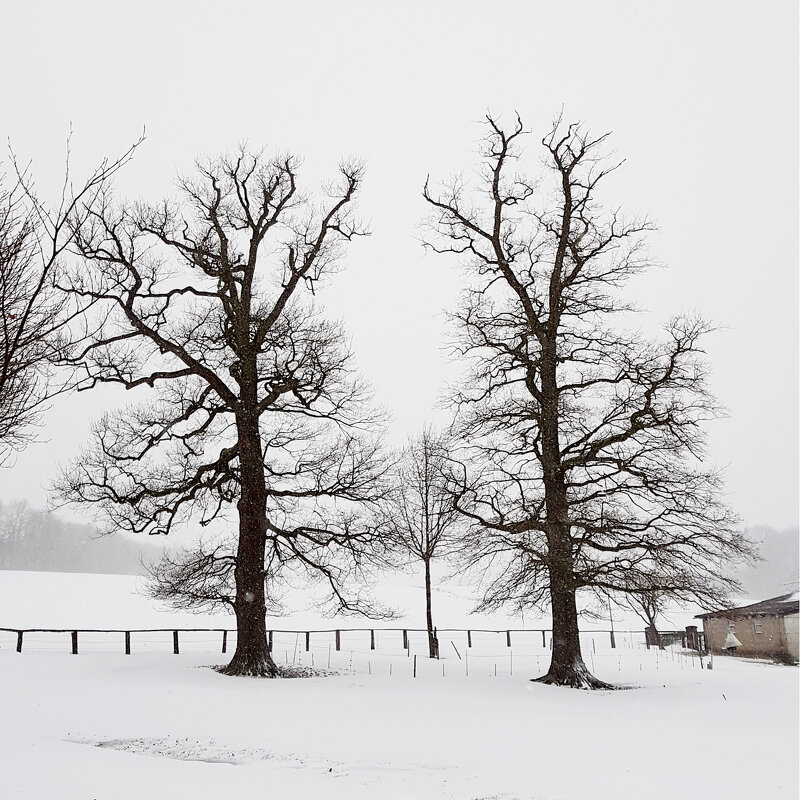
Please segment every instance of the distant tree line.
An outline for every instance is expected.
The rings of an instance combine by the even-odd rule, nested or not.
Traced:
[[[54,513],[33,508],[23,501],[0,502],[0,570],[47,571],[138,575],[147,573],[144,563],[159,556],[161,547],[149,542],[134,541],[116,536],[102,536],[96,526],[67,522]]]

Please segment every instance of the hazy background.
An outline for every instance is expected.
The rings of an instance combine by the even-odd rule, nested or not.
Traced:
[[[627,163],[607,183],[604,199],[633,213],[649,213],[662,229],[650,238],[654,258],[668,266],[631,284],[630,293],[659,321],[682,309],[697,309],[727,329],[708,340],[714,390],[731,415],[711,428],[711,460],[726,467],[730,502],[748,524],[784,530],[773,541],[794,541],[794,556],[784,547],[777,558],[797,571],[798,449],[798,12],[796,2],[624,3],[594,2],[421,3],[135,3],[39,2],[5,5],[0,35],[0,130],[24,160],[30,158],[43,196],[53,197],[63,172],[65,138],[72,124],[75,180],[105,155],[122,153],[146,125],[147,141],[118,180],[120,193],[154,199],[171,192],[174,172],[189,170],[195,157],[229,149],[241,140],[303,155],[307,189],[333,174],[341,156],[364,157],[369,168],[359,210],[371,223],[372,237],[352,244],[346,268],[321,295],[331,314],[345,320],[361,368],[392,415],[391,440],[397,444],[428,420],[444,419],[434,406],[445,381],[457,373],[442,351],[445,308],[452,306],[461,281],[455,262],[422,254],[418,224],[427,211],[419,193],[428,172],[434,182],[476,165],[475,146],[487,108],[509,119],[516,108],[533,132],[523,166],[536,173],[540,157],[536,144],[562,105],[566,118],[583,120],[595,132],[613,131],[612,144]],[[105,389],[58,402],[47,417],[40,444],[31,446],[10,469],[0,471],[0,502],[20,498],[42,508],[55,468],[77,452],[92,419],[106,406],[136,398]]]

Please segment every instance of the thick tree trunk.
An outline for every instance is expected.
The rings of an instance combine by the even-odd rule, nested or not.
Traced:
[[[534,680],[542,683],[588,689],[612,687],[592,676],[583,661],[579,636],[572,542],[570,531],[570,518],[565,475],[562,467],[559,439],[558,395],[556,368],[557,363],[554,339],[543,350],[541,371],[542,401],[541,418],[543,479],[545,490],[548,560],[552,616],[552,648],[551,663],[547,674]]]
[[[270,653],[266,634],[265,607],[264,562],[266,537],[266,494],[259,428],[254,414],[243,413],[237,420],[239,432],[239,458],[241,474],[241,496],[238,504],[239,518],[239,535],[235,573],[236,587],[235,609],[237,620],[237,645],[232,661],[221,671],[228,675],[262,677],[276,677],[279,673]]]
[[[425,573],[426,613],[427,628],[429,647],[429,656],[432,658],[438,658],[438,643],[433,625],[432,610],[431,582],[430,559],[424,559]]]
[[[613,688],[611,685],[599,680],[590,673],[583,660],[580,643],[575,589],[571,585],[571,578],[559,574],[559,568],[550,570],[552,618],[552,648],[551,663],[547,674],[535,680],[542,683],[586,689],[604,689]]]

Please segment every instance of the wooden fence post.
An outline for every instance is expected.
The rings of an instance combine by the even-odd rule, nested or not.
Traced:
[[[310,649],[310,631],[305,632],[305,649],[307,653]]]
[[[336,651],[340,651],[340,647],[341,643],[340,638],[340,630],[337,629],[335,632],[335,647]]]
[[[179,634],[178,630],[173,630],[173,651],[175,655],[179,655]]]
[[[616,649],[615,638],[615,633],[612,629],[612,631],[610,631],[610,645],[612,649]]]
[[[227,649],[227,630],[223,630],[222,645],[221,653],[226,653]]]
[[[402,633],[403,633],[403,648],[404,650],[408,650],[408,639],[407,630],[404,629]]]
[[[417,670],[417,656],[415,653],[413,661],[413,677],[416,678]]]
[[[511,634],[510,630],[507,630],[506,633],[507,647],[511,647],[512,646],[511,639]]]
[[[16,652],[21,654],[23,643],[23,630],[19,630],[17,633],[17,637]]]
[[[370,630],[370,648],[371,650],[375,650],[375,632],[374,630]]]
[[[467,629],[467,643],[468,647],[472,648],[472,642],[471,631]]]
[[[131,636],[130,631],[126,631],[124,636],[125,646],[125,654],[130,656],[131,652]]]
[[[78,633],[75,629],[71,633],[72,650],[72,654],[78,655]]]
[[[546,647],[546,634],[545,630],[543,630],[541,631],[542,637],[542,646],[545,647]]]

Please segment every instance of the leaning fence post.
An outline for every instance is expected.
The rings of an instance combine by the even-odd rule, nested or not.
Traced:
[[[221,653],[226,653],[227,649],[227,630],[223,630],[222,645]]]
[[[130,656],[131,652],[131,636],[130,631],[126,631],[124,639],[125,639],[125,654]]]
[[[78,633],[75,629],[71,633],[72,650],[72,654],[78,654]]]
[[[173,651],[175,655],[179,655],[179,634],[178,630],[173,630]]]
[[[340,652],[340,647],[341,643],[340,638],[340,630],[337,629],[335,632],[335,649]]]
[[[17,633],[17,637],[16,652],[20,653],[22,652],[23,638],[23,630],[18,630]]]

